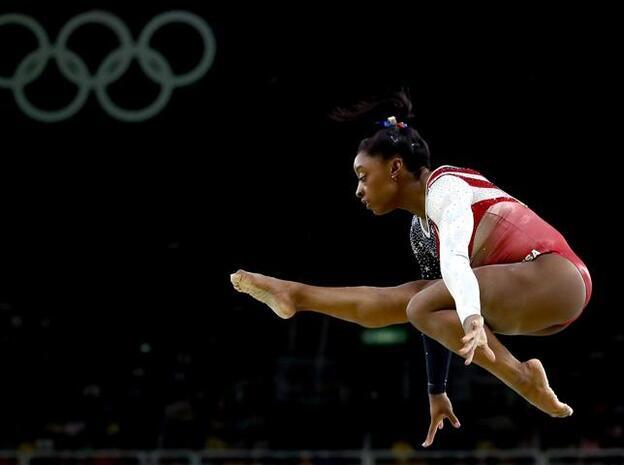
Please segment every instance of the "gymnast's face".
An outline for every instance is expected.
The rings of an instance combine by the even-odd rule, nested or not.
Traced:
[[[368,209],[372,211],[375,215],[382,215],[396,209],[396,198],[398,191],[398,183],[392,180],[392,176],[393,162],[397,159],[386,160],[381,157],[368,155],[366,152],[359,152],[355,158],[354,163],[354,170],[358,179],[356,195]]]

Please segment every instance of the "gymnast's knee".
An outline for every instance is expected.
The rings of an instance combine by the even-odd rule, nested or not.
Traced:
[[[418,295],[414,295],[410,300],[408,304],[406,309],[407,315],[408,320],[416,327],[422,331],[427,325],[428,321],[430,321],[430,316],[431,310],[427,306],[425,299],[422,298]]]

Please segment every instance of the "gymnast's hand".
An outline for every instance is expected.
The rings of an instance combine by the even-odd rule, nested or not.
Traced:
[[[448,419],[451,424],[457,429],[461,426],[459,421],[453,411],[451,402],[446,393],[441,393],[439,394],[429,394],[430,412],[430,427],[426,439],[422,444],[423,447],[429,447],[433,442],[437,430],[442,429],[444,425],[444,419]]]
[[[459,350],[459,354],[466,358],[465,365],[469,365],[472,361],[476,350],[478,349],[482,350],[487,358],[492,361],[495,361],[495,354],[488,345],[487,337],[484,324],[484,318],[480,315],[471,315],[464,320],[464,329],[465,335],[462,339],[464,346]]]

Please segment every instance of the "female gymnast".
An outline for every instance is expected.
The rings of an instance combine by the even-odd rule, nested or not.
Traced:
[[[408,94],[401,92],[384,101],[363,102],[350,110],[341,110],[339,118],[348,119],[375,116],[384,108],[383,127],[360,143],[353,167],[358,180],[356,195],[374,215],[383,215],[399,208],[413,214],[410,239],[423,279],[394,287],[317,287],[239,270],[230,276],[235,289],[265,303],[281,318],[289,318],[299,311],[314,311],[368,327],[379,327],[409,322],[423,333],[429,382],[430,426],[424,446],[429,446],[446,418],[457,429],[460,425],[445,390],[451,351],[464,357],[466,365],[474,362],[494,375],[533,405],[553,417],[566,417],[572,414],[572,408],[559,400],[550,387],[542,364],[537,358],[520,363],[493,334],[545,336],[560,332],[579,316],[590,300],[592,285],[588,270],[560,233],[520,201],[500,189],[475,170],[450,166],[431,167],[429,148],[418,132],[404,122],[410,118],[412,106]]]

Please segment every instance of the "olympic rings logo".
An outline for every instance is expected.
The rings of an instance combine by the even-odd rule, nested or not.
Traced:
[[[59,33],[56,44],[51,44],[46,32],[39,23],[30,17],[19,14],[7,14],[0,16],[0,27],[7,25],[18,25],[30,30],[38,41],[38,48],[29,54],[18,64],[12,77],[0,76],[0,87],[12,90],[16,102],[23,112],[35,120],[52,123],[65,120],[75,115],[84,105],[91,91],[95,94],[102,108],[111,116],[125,122],[140,122],[155,116],[167,105],[175,88],[189,85],[202,78],[212,65],[216,51],[216,42],[210,26],[200,17],[187,11],[173,11],[162,13],[155,17],[145,26],[136,42],[124,22],[116,16],[108,12],[96,10],[80,14],[69,20]],[[183,74],[174,74],[168,61],[162,54],[150,46],[151,39],[159,29],[170,23],[183,23],[192,27],[199,33],[203,41],[203,54],[195,68]],[[55,60],[62,75],[79,88],[72,101],[64,108],[51,111],[40,109],[30,102],[25,92],[25,87],[40,77],[51,58]],[[160,92],[152,103],[141,109],[125,109],[114,103],[107,92],[107,87],[125,74],[135,57],[145,75],[160,86]],[[93,76],[82,58],[66,47],[71,35],[79,28],[88,24],[97,24],[107,27],[115,34],[120,46],[104,58]]]

